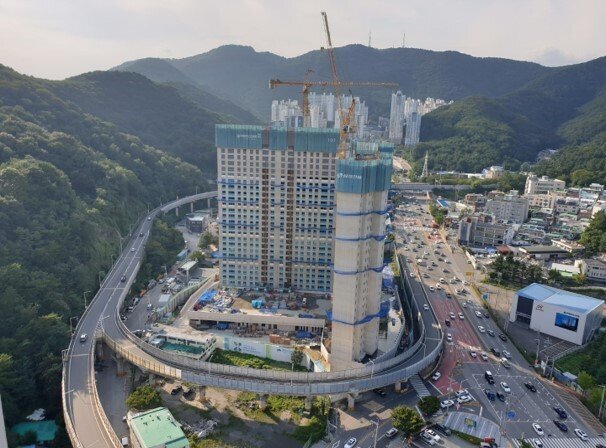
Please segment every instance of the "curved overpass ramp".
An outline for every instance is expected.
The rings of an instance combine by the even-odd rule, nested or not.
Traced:
[[[433,313],[418,313],[418,318],[424,325],[425,333],[414,346],[394,358],[373,365],[347,371],[316,373],[260,371],[256,369],[219,365],[190,359],[160,350],[146,343],[132,334],[119,318],[119,310],[138,271],[145,244],[152,225],[152,220],[144,219],[137,228],[131,241],[104,280],[100,289],[80,320],[74,337],[64,355],[63,382],[63,403],[67,430],[74,447],[119,447],[120,443],[112,429],[98,400],[93,366],[96,336],[102,336],[107,344],[116,354],[145,371],[167,377],[180,379],[194,384],[254,392],[302,396],[358,392],[405,381],[433,363],[438,357],[442,348],[442,333]],[[202,193],[173,201],[155,210],[150,214],[151,218],[187,203],[216,196],[216,192]],[[405,281],[409,281],[408,271],[403,270]],[[86,341],[81,342],[79,337],[87,333]],[[126,283],[121,281],[123,274],[127,279]],[[135,237],[143,232],[144,238]]]

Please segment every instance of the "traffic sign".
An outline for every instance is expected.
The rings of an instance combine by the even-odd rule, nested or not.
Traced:
[[[482,299],[485,300],[489,300],[489,298],[490,294],[488,293],[483,293],[482,295]]]
[[[508,411],[506,414],[507,418],[511,420],[515,418],[516,417],[516,413],[513,411]]]

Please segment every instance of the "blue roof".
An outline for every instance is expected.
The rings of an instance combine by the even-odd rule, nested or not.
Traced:
[[[604,303],[602,300],[596,299],[588,296],[567,291],[541,284],[534,283],[516,292],[518,295],[529,299],[566,308],[582,313],[589,313]]]

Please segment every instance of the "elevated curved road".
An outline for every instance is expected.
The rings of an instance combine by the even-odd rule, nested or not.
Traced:
[[[67,430],[75,447],[117,447],[119,443],[101,407],[97,396],[93,365],[94,361],[95,335],[99,335],[118,356],[146,371],[200,385],[255,392],[305,396],[329,394],[354,393],[405,381],[433,363],[439,355],[442,347],[442,333],[433,313],[415,311],[425,330],[424,337],[406,352],[390,360],[350,371],[321,373],[261,372],[255,369],[238,368],[197,361],[171,354],[155,348],[136,337],[123,324],[119,317],[119,310],[138,271],[145,244],[155,216],[190,202],[217,196],[216,192],[199,194],[168,203],[152,212],[149,218],[142,221],[135,232],[133,237],[104,280],[100,289],[80,320],[76,332],[64,357],[63,381],[64,409]],[[420,301],[413,309],[426,303],[426,296],[418,289],[417,280],[409,278],[407,270],[403,267],[404,280],[411,283],[413,294],[419,293]],[[86,341],[80,342],[81,334],[88,334]]]

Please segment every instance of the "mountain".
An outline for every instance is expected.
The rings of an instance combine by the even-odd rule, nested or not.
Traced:
[[[202,170],[176,157],[177,149],[163,149],[146,144],[136,136],[122,132],[128,125],[135,131],[138,125],[127,115],[138,113],[135,109],[118,110],[129,101],[129,89],[137,90],[146,85],[148,94],[158,96],[155,101],[141,102],[138,111],[147,118],[154,118],[141,109],[145,106],[155,107],[172,98],[181,98],[181,103],[167,103],[170,108],[186,102],[169,87],[148,85],[151,81],[139,75],[115,73],[105,79],[103,75],[90,75],[60,82],[51,82],[22,75],[0,64],[0,308],[3,312],[0,318],[0,392],[7,421],[9,426],[36,408],[43,407],[52,418],[60,414],[61,351],[67,346],[70,336],[70,318],[83,313],[83,293],[96,291],[98,277],[108,270],[112,256],[117,252],[121,235],[126,235],[130,226],[151,207],[169,199],[203,189],[202,178],[212,172],[212,168]],[[197,114],[195,124],[207,129],[212,124],[200,122],[203,118],[216,119],[214,114],[202,115],[193,103],[187,111]],[[199,147],[197,152],[213,154],[209,147]],[[121,121],[121,125],[110,123],[108,117]],[[160,138],[149,132],[146,138]],[[130,100],[140,101],[136,94]],[[55,446],[68,446],[66,441]]]
[[[404,94],[417,98],[431,97],[456,100],[472,95],[496,97],[510,92],[552,70],[537,64],[497,58],[478,58],[452,51],[440,52],[409,48],[376,49],[360,45],[349,45],[334,50],[340,78],[349,81],[397,82]],[[215,95],[227,99],[248,110],[264,120],[268,120],[271,100],[283,98],[300,98],[300,89],[284,87],[273,90],[268,90],[268,80],[274,78],[286,80],[301,80],[309,68],[314,71],[309,80],[332,80],[327,55],[322,51],[312,51],[293,58],[286,58],[267,52],[257,52],[248,46],[226,45],[196,56],[180,59],[144,59],[125,63],[112,70],[136,71],[156,81],[174,82],[176,75],[173,68],[180,72],[180,77],[192,80],[194,84]],[[352,89],[354,93],[366,100],[373,114],[389,114],[390,91],[379,89]]]
[[[550,168],[549,172],[554,172],[553,166],[565,157],[571,157],[577,147],[588,144],[592,148],[604,140],[606,128],[606,56],[589,62],[553,69],[519,89],[497,98],[470,97],[424,115],[421,128],[421,143],[407,152],[418,170],[425,153],[429,151],[430,169],[453,169],[461,171],[477,171],[493,164],[501,164],[508,168],[518,168],[522,162],[534,162],[540,150],[562,148],[561,154],[554,157],[550,164],[539,165],[538,170]],[[568,176],[572,173],[562,169],[559,174]],[[577,163],[582,163],[582,159],[578,158]]]
[[[110,72],[92,72],[57,82],[47,82],[46,87],[64,100],[73,103],[86,112],[114,124],[123,132],[136,135],[145,143],[165,150],[181,159],[197,166],[208,172],[213,173],[216,162],[214,143],[214,125],[217,123],[242,122],[231,115],[214,113],[209,110],[217,107],[227,109],[226,103],[202,92],[198,92],[195,87],[186,87],[188,94],[196,101],[185,98],[179,88],[154,82],[137,73],[109,71]],[[232,111],[241,114],[244,119],[253,117],[233,105]]]

